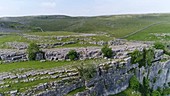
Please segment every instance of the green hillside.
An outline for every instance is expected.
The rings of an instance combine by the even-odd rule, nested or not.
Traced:
[[[126,39],[133,40],[138,40],[153,41],[169,41],[170,39],[170,23],[168,22],[163,22],[157,25],[153,26],[152,26],[135,34],[131,36],[130,36]]]
[[[69,32],[88,33],[108,33],[115,37],[120,38],[126,36],[130,34],[135,35],[133,36],[127,37],[128,39],[137,40],[143,40],[147,37],[145,36],[139,38],[135,36],[141,35],[146,35],[147,32],[140,32],[143,31],[152,31],[157,30],[158,27],[161,33],[167,29],[160,30],[163,27],[169,26],[168,21],[170,21],[170,14],[143,14],[145,15],[139,14],[141,15],[120,15],[106,16],[86,17],[71,17],[62,15],[42,16],[38,16],[18,17],[11,17],[1,18],[0,21],[0,27],[5,27],[2,24],[7,26],[9,28],[13,28],[24,31],[65,31]],[[137,30],[137,34],[132,34],[132,33],[136,32]],[[146,26],[151,26],[149,28]],[[145,29],[146,30],[141,30],[141,29]],[[147,40],[151,40],[149,39],[147,38]],[[150,25],[155,25],[153,26]],[[152,38],[154,37],[149,37]]]

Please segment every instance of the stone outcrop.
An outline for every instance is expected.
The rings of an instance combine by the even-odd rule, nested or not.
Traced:
[[[127,55],[123,58],[119,59],[114,59],[104,63],[98,65],[96,68],[97,72],[92,79],[88,80],[83,79],[79,74],[79,70],[78,72],[77,69],[55,69],[57,68],[46,70],[45,69],[39,70],[29,70],[23,73],[23,72],[19,74],[8,73],[4,73],[0,74],[0,84],[5,84],[4,80],[7,79],[12,79],[11,83],[28,82],[33,82],[37,80],[47,79],[52,80],[52,81],[45,83],[39,84],[30,88],[29,88],[24,92],[20,92],[17,90],[10,91],[3,94],[23,95],[32,96],[32,95],[39,96],[50,96],[48,95],[62,96],[66,95],[75,90],[80,88],[84,88],[85,89],[73,95],[76,96],[88,96],[92,94],[98,96],[106,96],[114,94],[121,92],[129,87],[129,82],[130,78],[135,74],[142,85],[143,78],[147,76],[150,81],[150,88],[154,88],[152,89],[155,90],[159,87],[161,88],[170,87],[169,85],[170,79],[170,61],[168,60],[164,62],[160,61],[164,58],[163,50],[156,50],[155,53],[155,60],[153,60],[152,66],[148,66],[139,68],[137,64],[131,64],[131,59],[132,58]],[[11,87],[9,86],[11,85],[3,85],[5,86],[1,86],[1,88]],[[156,58],[161,58],[162,59],[158,59]]]
[[[92,41],[91,38],[79,38],[76,36],[77,37],[73,39],[73,38],[68,41],[61,41],[64,38],[69,38],[73,36],[67,36],[69,37],[65,36],[64,37],[60,36],[55,37],[43,36],[36,36],[32,35],[34,36],[30,35],[32,36],[26,37],[32,40],[37,40],[42,42],[38,43],[38,46],[43,49],[55,48],[59,46],[61,46],[73,44],[79,43],[80,44],[87,44],[98,45],[103,46],[107,44],[111,46],[125,45],[127,42],[127,41],[122,39],[118,39],[107,41]],[[6,42],[5,45],[6,46],[13,49],[20,49],[18,50],[27,49],[28,47],[28,43],[22,42]],[[42,38],[49,38],[53,40],[48,41],[48,40]],[[60,41],[56,41],[51,38],[58,38],[56,39]],[[45,42],[52,42],[50,43],[43,43]]]
[[[48,95],[63,96],[68,94],[71,92],[80,88],[84,88],[85,89],[73,95],[78,96],[88,96],[92,94],[99,96],[106,96],[114,94],[121,92],[129,87],[129,81],[132,76],[135,75],[142,85],[143,81],[143,78],[146,77],[150,80],[150,87],[155,91],[158,87],[163,88],[170,87],[169,83],[170,83],[170,60],[164,60],[166,56],[164,55],[163,50],[155,50],[154,52],[155,54],[154,59],[152,62],[152,66],[148,66],[139,68],[139,64],[131,64],[131,57],[129,57],[128,53],[136,49],[140,50],[148,46],[143,46],[136,44],[128,46],[124,45],[120,46],[111,46],[112,49],[116,54],[113,59],[111,59],[104,63],[100,64],[96,67],[96,75],[92,78],[90,80],[86,80],[81,77],[78,70],[73,68],[71,69],[59,69],[53,68],[55,69],[49,69],[35,70],[29,69],[23,72],[24,69],[17,70],[18,73],[0,73],[0,85],[2,85],[0,88],[10,88],[10,84],[21,83],[27,83],[36,81],[41,80],[49,80],[50,82],[43,83],[33,86],[31,86],[25,89],[26,91],[21,92],[17,89],[6,92],[3,94],[18,95],[22,95],[33,96],[31,95],[40,96],[50,96]],[[68,60],[66,55],[70,50],[75,48],[64,48],[62,49],[53,49],[43,50],[46,61],[47,60]],[[79,54],[80,59],[85,60],[83,59],[100,58],[102,57],[101,48],[97,47],[87,48],[76,48],[76,50]],[[23,60],[27,57],[24,50],[4,50],[0,51],[0,55],[2,60]],[[37,60],[43,60],[43,55],[41,54],[37,54]],[[6,79],[10,80],[8,85],[5,81]]]
[[[0,59],[3,61],[0,63],[7,63],[14,62],[23,61],[27,61],[27,57],[25,51],[21,50],[15,50],[5,49],[7,50],[4,49],[2,50],[0,50]]]
[[[38,44],[40,48],[46,49],[47,48],[54,48],[58,46],[62,46],[71,44],[75,44],[77,42],[73,41],[69,41],[67,42],[58,42],[51,44],[47,44],[41,43],[43,44]]]
[[[37,54],[36,60],[41,60],[43,59],[52,61],[59,60],[66,60],[68,59],[67,54],[70,50],[76,50],[79,54],[79,58],[80,60],[96,58],[102,58],[103,56],[101,51],[101,47],[91,47],[85,48],[82,47],[78,48],[60,48],[46,49],[42,49],[44,56],[41,55],[43,54]],[[3,61],[0,63],[6,63],[22,61],[26,61],[28,60],[26,52],[26,50],[8,49],[1,49],[0,52],[0,59]],[[130,44],[126,44],[117,46],[110,46],[112,49],[114,53],[116,53],[117,54],[113,57],[116,59],[118,59],[126,57],[129,52],[135,50],[135,49],[142,50],[142,48],[147,47],[145,48],[149,47],[145,44],[142,45],[140,42],[140,44],[136,43],[128,43]]]
[[[157,61],[153,62],[152,66],[148,67],[144,67],[140,68],[139,69],[138,64],[131,64],[130,59],[131,58],[127,58],[123,60],[125,61],[123,62],[109,62],[105,64],[100,65],[100,67],[102,70],[99,77],[96,77],[90,81],[87,87],[89,86],[89,85],[94,87],[90,88],[89,89],[89,90],[82,92],[76,94],[75,96],[89,96],[90,94],[94,94],[97,96],[107,96],[112,94],[116,94],[128,88],[129,84],[129,79],[130,81],[131,76],[136,75],[141,84],[143,83],[143,78],[148,76],[148,78],[150,81],[150,88],[153,88],[151,89],[155,90],[158,88],[165,88],[170,87],[170,85],[168,84],[170,81],[170,71],[169,73],[170,67],[170,62],[169,60],[165,62]],[[162,56],[162,50],[157,50],[156,52],[155,59],[160,57],[156,57],[158,56]],[[109,65],[109,69],[108,67],[106,72],[106,70],[104,70],[106,65]],[[136,69],[134,70],[134,67]],[[102,69],[103,67],[104,69]],[[160,71],[161,70],[163,71]],[[154,79],[155,78],[157,79]]]
[[[42,52],[38,52],[37,54],[36,52],[36,56],[35,60],[44,60],[45,58],[44,57],[44,53]]]
[[[101,49],[97,48],[75,48],[77,49],[73,48],[63,48],[62,50],[60,49],[44,50],[45,54],[46,61],[47,60],[51,60],[49,61],[54,60],[64,60],[68,59],[67,56],[68,52],[71,50],[76,50],[79,54],[79,58],[83,60],[89,58],[101,58],[102,56]]]
[[[19,49],[19,50],[28,48],[28,44],[27,44],[23,42],[6,42],[6,45],[13,49]]]
[[[112,40],[105,42],[107,41],[93,41],[88,43],[91,44],[98,45],[102,46],[108,44],[108,45],[112,45],[117,46],[118,45],[122,45],[126,44],[127,41],[122,39],[114,39],[116,40]]]

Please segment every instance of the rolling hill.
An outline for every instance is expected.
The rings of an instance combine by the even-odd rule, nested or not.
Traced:
[[[148,26],[154,25],[152,27],[161,25],[163,23],[170,21],[170,14],[140,14],[136,15],[118,15],[106,16],[86,17],[73,17],[61,15],[38,16],[34,16],[16,17],[6,17],[0,18],[0,31],[2,32],[6,32],[31,31],[65,31],[70,32],[89,33],[105,33],[110,34],[115,37],[120,38],[121,38],[128,35],[133,33],[137,31],[143,31],[146,29],[148,29]],[[128,36],[129,39],[133,39],[136,37],[132,37],[134,38]],[[155,25],[155,24],[160,23],[157,25]],[[143,37],[141,40],[144,39]]]

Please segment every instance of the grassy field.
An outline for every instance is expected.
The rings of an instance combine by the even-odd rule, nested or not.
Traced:
[[[169,36],[170,38],[170,23],[166,22],[164,22],[159,24],[148,28],[133,35],[127,38],[129,40],[137,40],[152,41],[166,41],[166,42],[170,40]]]
[[[154,33],[159,31],[159,33],[168,32],[169,30],[168,26],[169,26],[168,22],[170,21],[170,14],[141,14],[137,15],[120,15],[106,16],[86,17],[74,17],[64,16],[61,18],[56,17],[58,16],[44,16],[30,17],[26,17],[10,18],[11,22],[15,22],[19,23],[24,21],[26,25],[21,25],[24,26],[30,26],[27,28],[38,27],[44,30],[44,32],[26,32],[26,33],[34,35],[47,36],[51,36],[72,35],[80,33],[94,33],[98,34],[105,33],[111,35],[111,36],[116,38],[120,38],[137,31],[150,25],[161,22],[163,23],[148,28],[139,32],[133,36],[128,37],[127,39],[130,40],[158,40],[153,36],[149,36],[151,35],[147,33]],[[11,24],[14,26],[15,28],[15,24]],[[20,26],[17,23],[16,26]]]
[[[68,45],[60,46],[57,48],[70,47],[81,47],[98,46],[91,44],[82,44],[76,39],[86,39],[81,41],[86,43],[96,41],[108,41],[123,37],[137,31],[137,33],[130,36],[124,39],[132,40],[147,41],[155,41],[168,42],[170,39],[170,14],[147,14],[145,15],[124,15],[108,16],[86,17],[68,17],[68,16],[61,18],[51,17],[53,16],[28,17],[14,18],[16,23],[12,23],[8,22],[7,25],[12,28],[18,27],[20,26],[24,26],[24,28],[30,28],[30,29],[38,27],[42,28],[44,32],[22,32],[29,35],[48,36],[59,36],[78,35],[83,33],[87,33],[87,34],[91,33],[98,34],[97,36],[83,37],[85,36],[75,37],[65,38],[61,40],[57,40],[56,38],[44,38],[37,40],[30,40],[27,38],[23,37],[17,33],[10,33],[4,36],[4,33],[0,33],[0,48],[10,48],[6,44],[6,42],[24,42],[28,44],[32,42],[37,43],[47,43],[52,44],[58,42],[62,42],[75,41],[78,43]],[[5,72],[18,72],[18,70],[23,68],[25,71],[30,69],[32,70],[57,68],[75,66],[82,64],[82,63],[87,64],[99,64],[106,61],[102,59],[90,59],[92,60],[78,61],[57,61],[59,62],[51,61],[42,62],[38,61],[19,62],[7,64],[0,64],[0,73]],[[19,89],[19,91],[24,91],[28,88],[32,86],[47,82],[54,81],[54,79],[44,79],[40,80],[37,80],[33,82],[25,83],[18,83],[12,84],[10,83],[10,87],[3,89],[1,87],[0,92],[12,90]],[[141,94],[137,92],[133,93],[135,91],[131,89],[128,89],[118,94],[112,96],[141,96]],[[75,93],[85,90],[85,88],[83,87],[69,93],[69,95],[73,95]],[[168,95],[169,89],[167,89],[162,92]],[[23,21],[26,25],[22,25]],[[156,25],[149,26],[153,24]],[[9,82],[7,79],[6,82]]]
[[[109,16],[107,17],[94,17],[88,18],[84,17],[78,18],[72,18],[54,19],[49,20],[47,19],[37,19],[33,20],[30,24],[32,26],[38,26],[40,27],[46,31],[64,31],[86,33],[98,33],[102,32],[107,33],[114,35],[114,37],[121,37],[137,30],[155,22],[153,19],[148,21],[149,20],[144,20],[148,18],[142,18],[139,16],[130,16],[132,17],[124,16],[119,16],[119,18],[116,17],[118,16]]]
[[[10,47],[6,45],[6,42],[31,42],[33,41],[29,41],[25,38],[14,33],[6,35],[2,35],[0,38],[0,48],[8,48]]]
[[[87,36],[87,37],[83,35],[81,34],[83,33],[67,32],[55,31],[57,32],[25,32],[24,34],[30,35],[41,36],[40,38],[29,39],[29,38],[23,36],[18,33],[10,33],[6,35],[5,35],[2,33],[0,33],[1,37],[0,35],[0,48],[9,48],[11,47],[7,44],[5,43],[10,42],[23,42],[27,44],[29,44],[33,42],[36,43],[43,44],[41,43],[46,44],[54,44],[58,42],[68,42],[73,41],[76,43],[74,44],[70,44],[66,45],[68,44],[61,46],[56,46],[57,48],[70,47],[82,47],[95,46],[99,46],[94,44],[89,44],[89,42],[92,42],[97,41],[95,42],[102,41],[106,41],[104,42],[116,39],[111,35],[107,34],[99,34],[95,36]],[[63,38],[60,40],[59,40],[55,37],[52,36],[71,36],[68,38]],[[81,35],[79,36],[74,36],[76,35]],[[47,37],[47,36],[51,36],[52,37]],[[83,43],[83,44],[81,43],[82,41]]]
[[[23,38],[20,36],[16,34],[8,34],[10,35],[5,35],[1,37],[0,38],[0,44],[7,42],[15,41],[20,42],[24,42],[28,41],[24,38]]]
[[[52,31],[61,31],[81,33],[108,33],[112,35],[117,38],[120,38],[131,33],[143,28],[151,24],[164,21],[170,21],[170,14],[141,14],[137,15],[121,15],[105,16],[87,17],[74,17],[64,16],[59,18],[56,16],[42,16],[30,17],[26,17],[10,18],[11,22],[17,22],[15,23],[17,24],[12,24],[14,28],[15,27],[24,26],[25,30],[28,29],[36,28],[37,27],[43,29],[43,31],[47,32]],[[25,25],[22,25],[23,21]],[[38,33],[37,33],[37,35],[42,35]],[[9,20],[5,22],[9,22],[10,24]],[[67,32],[66,35],[68,35]],[[53,35],[55,34],[50,34]],[[1,18],[0,20],[1,22]],[[19,22],[19,26],[18,24]]]
[[[60,19],[47,19],[41,18],[32,20],[32,22],[30,22],[30,25],[34,26],[38,26],[42,28],[46,31],[52,31],[56,30],[61,31],[75,32],[82,33],[108,33],[112,35],[117,38],[120,38],[131,33],[141,29],[149,25],[160,22],[166,22],[170,21],[170,14],[146,14],[144,15],[141,14],[137,15],[124,15],[106,16],[88,17],[68,17]]]
[[[54,31],[56,32],[52,31],[54,32],[25,32],[25,34],[33,35],[44,36],[61,36],[74,35],[79,35],[80,33],[71,32],[61,31]]]
[[[10,72],[18,74],[31,70],[43,69],[64,68],[74,68],[74,66],[77,66],[81,64],[87,65],[90,64],[101,64],[102,62],[106,62],[106,60],[102,59],[90,59],[92,60],[76,61],[57,61],[59,62],[52,61],[54,62],[50,61],[42,62],[36,61],[20,62],[8,64],[1,64],[0,67],[0,73],[3,72]],[[19,92],[23,92],[39,84],[41,84],[49,82],[58,81],[62,79],[60,78],[54,78],[56,79],[51,78],[47,79],[48,78],[42,79],[39,77],[44,76],[49,74],[44,74],[46,75],[42,75],[34,76],[35,77],[40,79],[38,79],[34,81],[28,82],[20,82],[21,79],[15,78],[17,79],[5,79],[4,81],[5,83],[1,85],[0,83],[0,87],[1,86],[9,85],[9,87],[4,88],[0,88],[0,92],[5,92],[15,90],[17,89]],[[85,90],[84,86],[83,88],[78,89],[73,91],[70,93],[68,93],[72,96],[71,94],[72,94]],[[18,83],[14,83],[12,82],[16,80],[18,80],[19,81]],[[22,71],[18,71],[21,69],[22,69]],[[31,78],[30,76],[27,78]]]
[[[54,81],[55,80],[49,79],[43,79],[41,80],[37,80],[33,82],[29,82],[25,83],[24,82],[20,83],[10,84],[10,86],[11,87],[7,88],[2,89],[1,87],[0,92],[2,92],[10,91],[18,89],[18,91],[23,92],[21,91],[26,91],[27,89],[32,87],[33,86],[43,83]]]
[[[1,68],[0,72],[8,72],[16,70],[17,72],[17,70],[22,68],[27,69],[31,69],[29,68],[34,69],[48,69],[53,68],[64,67],[78,65],[83,63],[86,64],[98,64],[106,61],[107,60],[99,59],[89,59],[91,60],[87,60],[81,61],[82,60],[76,61],[57,61],[59,62],[53,61],[48,61],[44,62],[36,61],[20,62],[13,63],[7,64],[0,64],[0,70]]]

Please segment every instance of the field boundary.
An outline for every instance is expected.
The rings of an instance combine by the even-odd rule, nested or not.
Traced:
[[[148,29],[148,28],[159,24],[163,22],[156,22],[158,23],[154,23],[144,27],[143,28],[131,33],[120,38],[118,39],[124,39],[133,35],[135,35],[135,34],[140,32],[146,29]]]

